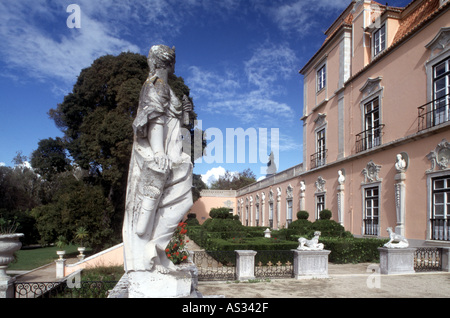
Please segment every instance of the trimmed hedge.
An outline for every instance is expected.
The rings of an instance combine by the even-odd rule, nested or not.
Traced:
[[[340,224],[332,220],[319,220],[312,222],[303,219],[292,222],[288,229],[272,230],[271,239],[264,237],[264,231],[267,227],[246,227],[231,219],[208,219],[202,226],[194,226],[188,225],[188,234],[189,238],[208,251],[223,251],[246,250],[264,251],[269,250],[273,251],[280,250],[286,251],[298,248],[298,237],[304,237],[310,240],[313,236],[315,231],[321,231],[321,236],[318,241],[323,243],[326,249],[331,251],[329,257],[329,261],[337,264],[369,262],[379,262],[379,254],[378,247],[382,246],[388,241],[387,239],[365,238],[354,238],[352,234],[344,229]]]
[[[365,238],[322,238],[318,240],[324,244],[324,248],[331,251],[329,255],[329,262],[340,264],[351,263],[379,262],[379,254],[378,247],[382,247],[388,241],[387,239]]]

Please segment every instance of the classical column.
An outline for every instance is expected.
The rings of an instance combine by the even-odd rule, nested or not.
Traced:
[[[395,176],[395,202],[396,210],[397,224],[395,228],[395,233],[405,236],[405,213],[406,211],[405,206],[406,198],[405,200],[406,192],[406,186],[405,182],[406,178],[406,170],[408,166],[408,155],[405,153],[397,154],[395,166],[397,173]]]
[[[345,171],[343,170],[339,170],[338,173],[338,182],[339,184],[337,188],[337,193],[338,213],[338,223],[344,226],[344,218],[343,220],[344,214],[344,192],[345,188],[344,184],[345,180]]]
[[[306,209],[305,204],[305,192],[306,188],[305,183],[304,181],[300,181],[300,189],[299,204],[299,208],[301,211]]]
[[[281,205],[281,188],[277,188],[278,193],[277,194],[277,213],[276,211],[277,217],[277,229],[281,228],[280,227],[280,223]]]
[[[265,195],[264,191],[261,195],[261,216],[262,218],[261,223],[262,221],[261,226],[265,226]]]

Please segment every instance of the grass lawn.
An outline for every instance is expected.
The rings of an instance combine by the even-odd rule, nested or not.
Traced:
[[[45,247],[29,249],[22,249],[16,252],[16,260],[9,265],[8,270],[31,270],[50,263],[54,262],[58,257],[56,251],[60,249],[55,246],[50,247]],[[78,245],[68,245],[65,249],[66,253],[65,258],[75,258],[80,253],[77,251]],[[83,253],[88,256],[89,249],[85,249],[87,250]]]

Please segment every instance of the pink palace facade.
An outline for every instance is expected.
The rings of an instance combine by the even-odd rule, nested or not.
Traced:
[[[413,246],[430,245],[450,246],[450,32],[450,0],[414,0],[402,9],[362,0],[352,1],[325,33],[326,39],[321,47],[300,70],[303,80],[303,163],[236,191],[235,197],[226,197],[227,206],[240,217],[242,224],[250,226],[265,226],[275,229],[285,227],[295,219],[298,210],[307,210],[311,221],[317,220],[322,209],[332,210],[332,218],[357,237],[387,237],[388,226],[405,236]],[[209,211],[201,209],[202,197],[191,209],[201,221]]]

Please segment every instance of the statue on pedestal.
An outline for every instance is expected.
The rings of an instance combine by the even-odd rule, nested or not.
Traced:
[[[134,137],[128,177],[123,233],[125,269],[127,273],[135,271],[141,271],[167,273],[176,268],[166,255],[165,250],[180,221],[192,206],[192,165],[190,156],[182,151],[182,143],[180,131],[182,118],[193,108],[187,97],[183,97],[183,103],[178,99],[168,84],[168,76],[174,72],[175,60],[175,49],[162,45],[152,46],[148,56],[148,62],[150,69],[149,75],[141,90],[137,115],[133,123]]]
[[[298,239],[299,244],[300,243],[297,249],[300,250],[322,250],[324,249],[324,245],[323,243],[319,243],[319,238],[321,234],[321,232],[320,231],[316,231],[314,232],[314,236],[311,240],[305,239],[307,238],[301,237]]]

